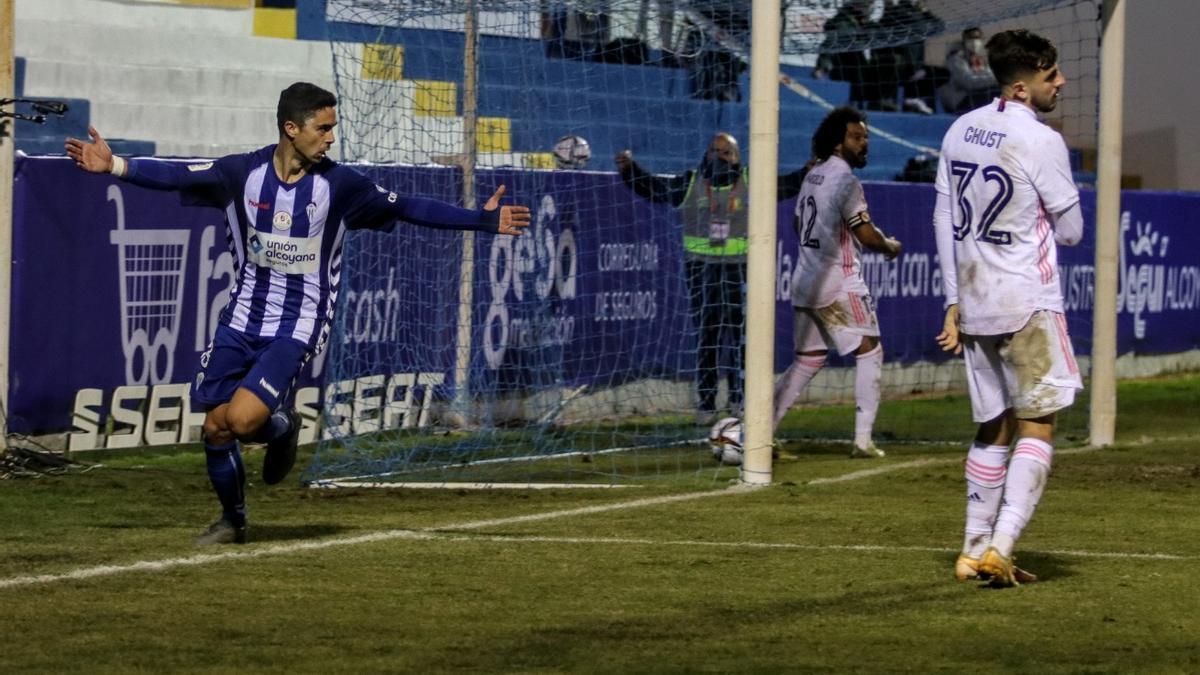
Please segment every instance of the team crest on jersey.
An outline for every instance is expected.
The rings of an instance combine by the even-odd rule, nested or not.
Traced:
[[[292,226],[292,219],[290,214],[283,211],[275,212],[272,223],[275,229],[286,230]]]
[[[306,212],[309,222],[313,223],[316,219],[318,208],[315,202],[310,202],[306,208]]]
[[[214,164],[213,162],[204,162],[206,163],[192,164],[188,164],[187,169],[192,172],[206,171],[212,168]]]
[[[387,201],[390,203],[394,203],[398,200],[398,195],[394,192],[390,192],[385,188],[377,184],[376,189],[381,193],[387,194]]]

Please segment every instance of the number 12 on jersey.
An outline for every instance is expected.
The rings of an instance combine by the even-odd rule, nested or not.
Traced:
[[[811,194],[802,199],[798,203],[799,208],[795,221],[795,229],[800,241],[800,246],[819,249],[819,240],[812,235],[817,218],[817,208],[815,200]]]
[[[955,240],[964,240],[974,227],[977,229],[976,240],[998,245],[1008,245],[1012,243],[1012,232],[994,229],[993,224],[1013,196],[1014,188],[1012,179],[1004,169],[995,165],[987,165],[980,170],[979,164],[955,160],[950,163],[951,174],[957,178],[955,190],[957,195],[958,217],[953,223]],[[985,183],[995,183],[997,187],[996,192],[984,210],[976,224],[974,216],[974,207],[967,194],[976,175],[980,176]]]

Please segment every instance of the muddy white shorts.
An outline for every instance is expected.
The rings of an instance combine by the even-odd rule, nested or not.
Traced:
[[[817,309],[795,307],[794,322],[795,349],[796,353],[825,350],[834,350],[842,356],[856,351],[866,336],[879,337],[879,328],[873,301],[869,294],[841,293],[835,302],[823,308]]]
[[[990,336],[963,336],[966,369],[974,422],[981,423],[993,420],[1010,407],[1018,419],[1033,419],[1045,416],[1069,406],[1073,403],[1076,390],[1082,389],[1082,382],[1068,333],[1065,315],[1043,310],[1034,313],[1026,325],[1016,333]]]

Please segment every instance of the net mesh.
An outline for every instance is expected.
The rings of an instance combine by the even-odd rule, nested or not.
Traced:
[[[530,205],[536,220],[527,236],[515,239],[399,227],[394,234],[356,233],[345,242],[343,292],[326,362],[322,439],[307,479],[354,478],[375,481],[622,483],[643,480],[710,480],[734,477],[737,470],[715,462],[706,437],[713,420],[740,414],[743,272],[737,257],[720,260],[718,272],[700,271],[684,249],[686,196],[705,185],[688,174],[699,169],[716,131],[747,140],[750,2],[446,2],[328,1],[339,109],[340,154],[390,190],[478,207],[503,184],[505,202]],[[830,107],[852,104],[868,110],[872,158],[860,175],[874,219],[905,243],[906,255],[892,263],[875,254],[864,255],[864,272],[878,305],[885,355],[884,398],[875,432],[882,442],[966,441],[967,411],[955,408],[955,426],[910,415],[904,401],[914,396],[963,389],[961,362],[946,362],[930,339],[941,322],[941,291],[930,224],[934,154],[952,120],[947,54],[962,49],[962,31],[1026,27],[1055,41],[1069,83],[1048,122],[1065,133],[1081,186],[1091,185],[1096,142],[1099,0],[933,0],[888,2],[783,2],[778,173],[798,171],[810,157],[811,135]],[[850,439],[853,428],[854,362],[832,358],[778,432],[791,440]],[[794,263],[793,202],[780,184],[776,372],[791,362],[790,272]],[[619,177],[612,158],[625,150],[660,189],[641,193]],[[1069,313],[1076,350],[1088,352],[1091,317]],[[1064,423],[1070,433],[1084,433],[1085,407],[1077,406]],[[1062,263],[1091,267],[1090,240]]]

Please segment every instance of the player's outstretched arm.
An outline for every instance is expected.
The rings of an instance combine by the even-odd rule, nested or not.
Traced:
[[[92,173],[112,173],[123,180],[139,186],[157,190],[171,191],[184,190],[188,192],[188,203],[222,206],[226,201],[223,195],[221,173],[213,161],[196,164],[187,164],[158,160],[150,158],[126,159],[114,154],[105,140],[93,126],[88,127],[89,141],[69,137],[65,144],[66,151],[79,168]]]
[[[89,125],[88,132],[91,142],[84,140],[68,137],[65,143],[65,148],[67,153],[80,169],[93,173],[108,173],[113,171],[116,159],[107,143],[94,126]]]
[[[500,200],[506,190],[506,185],[500,185],[492,196],[485,204],[483,210],[490,213],[494,212],[499,209],[498,233],[508,235],[520,235],[531,222],[531,215],[529,207],[516,205],[500,205]]]

